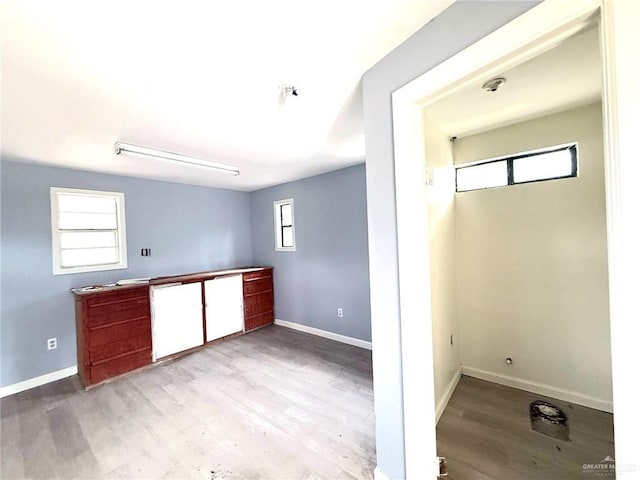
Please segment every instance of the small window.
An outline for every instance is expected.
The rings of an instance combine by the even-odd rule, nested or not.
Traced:
[[[495,187],[508,185],[508,170],[506,166],[506,161],[494,162],[479,164],[469,167],[458,168],[456,172],[457,191],[464,191]]]
[[[575,146],[573,150],[569,149],[565,149],[518,158],[513,160],[513,183],[522,183],[535,181],[569,177],[574,176],[575,154]]]
[[[127,263],[124,206],[124,194],[116,192],[107,192],[50,187],[51,201],[52,247],[53,259],[53,275],[127,268]]]
[[[503,186],[564,178],[577,177],[577,144],[517,155],[506,158],[490,160],[456,168],[456,191],[461,192]]]
[[[287,199],[274,202],[274,216],[276,251],[295,251],[295,238],[294,215],[294,203],[293,199]]]

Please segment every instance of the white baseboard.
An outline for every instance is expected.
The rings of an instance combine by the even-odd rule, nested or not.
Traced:
[[[347,344],[366,349],[371,350],[372,346],[371,342],[366,341],[359,339],[342,335],[308,326],[288,321],[277,319],[275,319],[274,324],[277,325],[315,335],[336,341]]]
[[[562,389],[548,385],[499,374],[479,369],[463,366],[462,373],[469,376],[511,387],[546,396],[611,413],[613,413],[613,402],[597,398],[587,395]]]
[[[374,480],[391,480],[391,478],[385,473],[381,470],[379,466],[376,466],[374,470]]]
[[[10,385],[5,386],[0,388],[0,398],[1,398],[49,383],[77,374],[77,366],[73,366],[20,382]]]
[[[436,425],[441,417],[444,411],[460,380],[463,370],[462,364],[456,371],[452,377],[444,393],[440,399],[437,403],[436,408]]]

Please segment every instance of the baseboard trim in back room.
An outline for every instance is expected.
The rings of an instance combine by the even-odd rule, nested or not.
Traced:
[[[323,330],[292,322],[278,319],[275,319],[274,324],[288,328],[304,332],[336,341],[365,349],[372,350],[372,346],[371,342]]]
[[[16,383],[10,385],[4,386],[0,388],[0,398],[2,398],[49,383],[66,378],[73,375],[77,374],[77,367],[75,364],[74,366],[63,369]]]
[[[463,366],[463,374],[468,376],[542,395],[573,403],[609,413],[613,413],[613,402],[586,395],[578,392],[574,392],[562,389],[549,385],[534,382],[470,367]]]
[[[450,400],[461,378],[463,368],[461,365],[455,372],[450,381],[446,389],[441,398],[437,401],[436,408],[436,424],[440,419]]]

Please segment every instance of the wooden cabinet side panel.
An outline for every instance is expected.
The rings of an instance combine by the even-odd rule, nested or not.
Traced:
[[[77,356],[77,364],[78,374],[83,384],[88,385],[90,382],[89,374],[86,363],[88,358],[86,349],[87,347],[87,341],[86,322],[84,317],[86,309],[84,306],[84,300],[82,299],[76,298],[75,303],[76,336]]]

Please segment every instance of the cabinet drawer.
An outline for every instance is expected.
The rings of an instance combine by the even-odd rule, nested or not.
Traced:
[[[144,366],[151,363],[151,348],[144,348],[142,350],[131,352],[115,358],[94,364],[88,367],[90,372],[90,377],[91,383],[97,383],[104,380]]]
[[[245,318],[254,317],[252,316],[260,315],[267,312],[271,312],[273,309],[272,304],[263,303],[250,306],[245,306]]]
[[[111,303],[129,300],[135,298],[149,298],[149,286],[139,286],[141,287],[128,288],[96,293],[91,295],[85,300],[87,307],[94,308],[103,305],[107,305]]]
[[[89,358],[86,360],[91,364],[116,357],[118,357],[126,353],[131,352],[145,348],[151,348],[151,332],[147,332],[143,334],[134,336],[129,338],[93,347],[89,349]]]
[[[262,270],[253,272],[245,273],[243,275],[243,280],[245,281],[249,281],[254,280],[260,278],[271,278],[272,276],[272,271],[268,269],[266,270]]]
[[[274,320],[274,316],[273,311],[269,311],[261,314],[250,317],[245,317],[245,331],[249,331],[259,327],[271,324]]]
[[[143,299],[132,299],[125,301],[112,304],[97,313],[93,309],[89,309],[87,317],[87,324],[89,328],[114,324],[134,318],[147,317],[150,315],[150,307],[148,302]]]
[[[262,293],[245,297],[244,302],[244,307],[245,317],[249,317],[254,315],[273,310],[273,292],[269,291],[269,292]]]
[[[266,278],[260,278],[252,281],[244,282],[243,289],[245,295],[250,295],[256,293],[273,290],[273,283],[271,277]]]
[[[248,295],[244,297],[244,302],[245,306],[256,305],[256,304],[265,303],[273,304],[274,298],[273,291],[265,291],[265,292]]]
[[[88,345],[90,349],[99,346],[140,335],[146,334],[151,335],[151,324],[150,317],[147,315],[143,317],[129,319],[117,323],[104,326],[89,328],[88,335]]]

